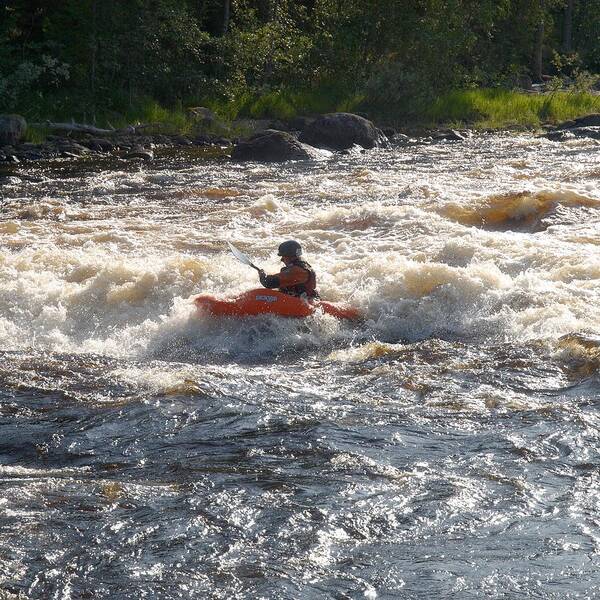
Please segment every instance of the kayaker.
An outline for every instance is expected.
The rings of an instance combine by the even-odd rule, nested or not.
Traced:
[[[262,268],[259,272],[260,281],[263,286],[270,289],[278,288],[282,292],[295,296],[304,296],[308,298],[319,298],[318,294],[316,290],[316,275],[310,264],[301,259],[302,251],[301,245],[297,241],[289,240],[280,244],[278,250],[278,254],[285,265],[278,274],[272,275],[267,275]]]

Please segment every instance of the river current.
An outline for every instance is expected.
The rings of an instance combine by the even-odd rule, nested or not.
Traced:
[[[14,599],[260,599],[598,598],[600,586],[600,145],[580,139],[559,144],[528,135],[481,135],[457,143],[425,144],[281,165],[262,165],[182,153],[143,164],[104,160],[31,164],[6,171],[0,181],[0,591]],[[353,325],[319,313],[302,320],[264,317],[235,320],[197,315],[191,300],[200,292],[226,297],[257,286],[256,271],[236,261],[226,247],[230,240],[269,272],[278,272],[277,245],[288,238],[300,241],[317,274],[321,297],[361,308],[365,321]]]

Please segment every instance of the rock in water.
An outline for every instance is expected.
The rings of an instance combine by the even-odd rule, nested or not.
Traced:
[[[575,127],[596,127],[600,126],[600,114],[596,113],[586,115],[575,119]]]
[[[442,130],[435,133],[432,137],[434,141],[463,141],[467,138],[458,131],[450,129]]]
[[[560,142],[575,138],[575,136],[572,132],[564,130],[560,130],[558,131],[554,131],[546,133],[542,137],[552,141]]]
[[[336,150],[345,150],[357,144],[367,149],[389,145],[386,137],[372,122],[361,116],[349,113],[331,113],[323,116],[306,126],[300,136],[299,141],[318,147]]]
[[[274,130],[266,130],[257,133],[244,140],[240,141],[233,150],[232,154],[232,158],[238,160],[250,160],[268,162],[281,162],[289,160],[298,160],[316,158],[323,156],[319,151],[298,141],[295,137],[288,133]]]
[[[600,127],[594,126],[589,126],[585,127],[575,127],[567,129],[561,129],[549,132],[541,136],[553,141],[564,141],[575,138],[588,138],[598,140],[600,140]]]
[[[0,115],[0,146],[11,145],[18,144],[23,138],[27,129],[27,124],[24,118],[18,115]]]
[[[152,150],[141,147],[136,147],[124,157],[127,159],[140,159],[148,161],[153,160],[154,156]]]

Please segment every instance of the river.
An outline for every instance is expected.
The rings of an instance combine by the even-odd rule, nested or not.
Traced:
[[[479,134],[461,143],[426,144],[282,165],[239,163],[182,152],[142,164],[107,159],[14,166],[0,182],[0,587],[11,599],[150,598],[272,599],[597,598],[600,585],[600,317],[600,145],[581,139],[559,144],[527,135]],[[192,301],[199,292],[226,297],[258,285],[256,273],[227,252],[230,240],[269,272],[278,271],[277,244],[291,238],[299,240],[317,273],[321,297],[361,308],[365,321],[353,325],[319,313],[302,320],[267,317],[222,320],[196,314]]]

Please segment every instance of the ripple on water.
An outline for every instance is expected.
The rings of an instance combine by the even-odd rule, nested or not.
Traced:
[[[584,598],[600,586],[598,557],[598,318],[597,194],[593,185],[596,155],[588,144],[559,145],[526,136],[474,136],[460,145],[418,145],[339,159],[276,166],[234,164],[224,159],[166,156],[149,165],[73,163],[17,169],[6,185],[0,256],[0,510],[4,545],[0,553],[0,589],[27,598],[451,598]],[[277,243],[298,237],[317,271],[322,297],[359,306],[367,318],[356,327],[319,314],[303,321],[266,318],[226,321],[199,317],[191,304],[196,293],[228,296],[257,285],[256,272],[236,262],[225,247],[230,240],[271,273],[278,269]]]

